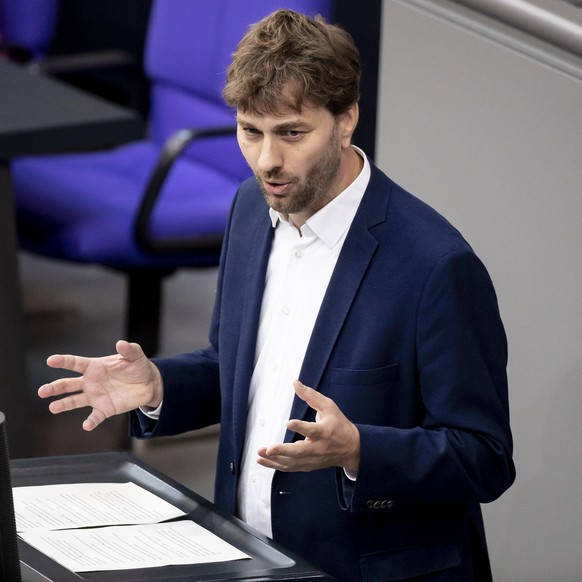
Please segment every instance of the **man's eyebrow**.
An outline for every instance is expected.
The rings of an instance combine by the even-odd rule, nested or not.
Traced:
[[[308,125],[305,121],[299,120],[289,120],[276,125],[272,129],[278,132],[285,131],[294,130],[301,127],[307,127]],[[236,120],[237,124],[242,125],[253,127],[257,127],[254,123],[241,117],[237,117]]]
[[[306,127],[307,124],[303,121],[299,120],[295,120],[291,121],[285,122],[278,124],[273,128],[277,131],[284,131],[293,130],[302,127]]]

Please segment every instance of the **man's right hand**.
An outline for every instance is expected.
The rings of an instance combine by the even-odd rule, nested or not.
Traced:
[[[159,370],[146,356],[138,344],[121,340],[116,343],[117,354],[103,357],[86,357],[70,355],[52,355],[47,360],[48,366],[77,372],[82,376],[71,378],[62,378],[41,386],[37,394],[42,398],[67,395],[50,403],[49,410],[54,414],[90,406],[92,411],[82,425],[84,430],[91,431],[108,418],[144,406],[156,408],[161,404],[163,396],[163,383]]]

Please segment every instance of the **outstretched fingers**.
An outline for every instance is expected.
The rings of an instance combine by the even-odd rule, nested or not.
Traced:
[[[260,465],[277,470],[285,471],[292,470],[307,470],[307,466],[302,463],[298,464],[306,454],[307,451],[305,441],[296,441],[298,442],[273,445],[268,447],[262,447],[258,452],[258,457],[257,461]]]
[[[41,386],[38,390],[39,397],[44,398],[48,398],[57,396],[68,395],[63,398],[55,400],[49,404],[49,411],[54,414],[81,408],[89,405],[88,399],[83,390],[83,379],[79,377],[73,378],[63,378]]]
[[[63,378],[43,385],[39,387],[38,392],[39,397],[44,398],[58,396],[65,394],[70,394],[82,391],[83,387],[83,379],[79,376],[74,378]]]
[[[299,420],[297,419],[291,419],[287,424],[287,428],[292,431],[297,433],[309,439],[317,440],[318,439],[324,438],[324,435],[322,427],[316,423],[312,422]]]
[[[52,401],[49,405],[49,409],[51,413],[56,414],[63,412],[85,407],[90,405],[87,397],[84,393],[80,392],[63,398]]]
[[[69,370],[83,374],[85,371],[89,362],[89,358],[80,356],[57,354],[53,354],[47,358],[47,364],[49,367]]]
[[[108,418],[106,414],[102,411],[97,409],[93,409],[91,413],[82,424],[82,428],[86,431],[91,431]]]

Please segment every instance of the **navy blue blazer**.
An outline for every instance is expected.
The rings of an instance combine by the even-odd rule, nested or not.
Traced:
[[[355,487],[338,468],[298,473],[276,472],[271,487],[273,538],[339,579],[351,582],[394,580],[452,570],[464,581],[490,579],[489,566],[479,504],[497,499],[514,481],[506,373],[507,345],[494,290],[486,270],[459,232],[434,210],[398,186],[373,165],[371,179],[344,244],[317,319],[300,374],[301,381],[333,399],[349,419],[357,424],[361,437],[361,463]],[[242,183],[233,204],[222,253],[209,348],[157,361],[165,384],[164,406],[157,423],[133,412],[131,425],[134,436],[145,437],[175,434],[221,421],[214,503],[236,516],[238,477],[245,436],[247,402],[266,270],[273,236],[268,208],[254,178]],[[291,418],[314,419],[314,412],[296,397]],[[287,430],[286,441],[301,437]]]

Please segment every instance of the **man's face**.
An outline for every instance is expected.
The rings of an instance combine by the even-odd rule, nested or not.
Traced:
[[[297,217],[301,224],[339,194],[346,187],[343,170],[345,150],[349,145],[349,139],[345,139],[345,115],[335,117],[324,107],[304,107],[300,113],[289,108],[277,115],[271,114],[261,115],[239,111],[237,115],[238,142],[245,159],[253,171],[269,206],[280,213]]]

